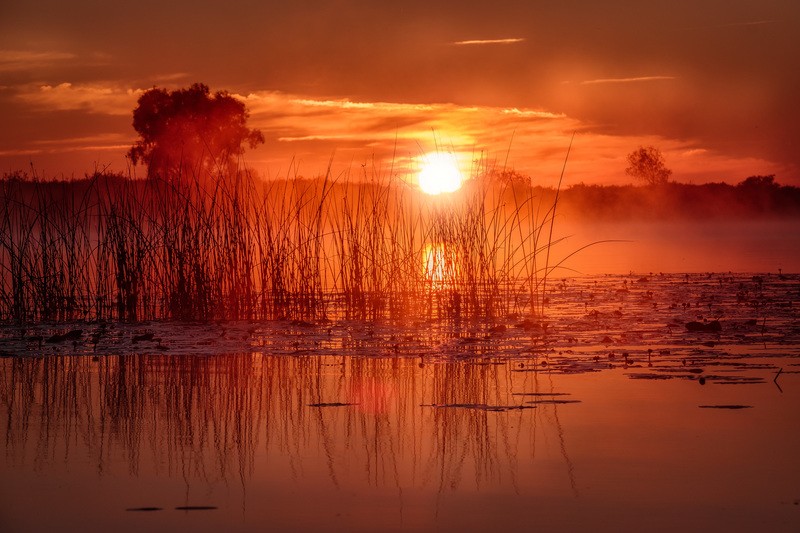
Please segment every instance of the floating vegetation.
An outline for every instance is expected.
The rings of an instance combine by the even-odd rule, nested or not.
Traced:
[[[631,379],[644,380],[658,380],[681,379],[695,379],[695,376],[690,374],[679,374],[675,373],[673,374],[651,373],[629,373],[625,374]]]
[[[66,341],[75,341],[80,340],[83,334],[83,329],[75,329],[77,330],[72,330],[64,334],[55,334],[46,339],[44,342],[49,344],[65,342]]]
[[[780,366],[787,375],[800,365],[795,347],[799,339],[794,308],[784,305],[800,293],[800,278],[793,275],[784,280],[767,275],[755,289],[765,302],[760,312],[768,315],[768,332],[740,338],[734,328],[725,328],[714,341],[725,345],[726,353],[695,352],[697,338],[682,331],[687,318],[697,317],[696,304],[711,297],[720,302],[717,313],[726,317],[725,323],[745,323],[754,311],[737,303],[736,293],[753,283],[748,275],[726,276],[722,285],[717,276],[701,275],[675,275],[651,275],[647,287],[659,301],[692,301],[685,309],[663,306],[654,311],[636,296],[637,287],[630,276],[601,276],[565,279],[550,285],[547,327],[529,331],[513,326],[521,321],[517,312],[487,320],[463,320],[408,317],[403,320],[366,320],[331,316],[325,319],[174,321],[127,322],[90,320],[54,321],[24,324],[0,323],[0,358],[76,355],[97,358],[132,355],[214,356],[233,353],[326,358],[324,364],[333,374],[344,371],[341,355],[370,358],[410,357],[421,367],[452,362],[475,369],[506,365],[509,373],[523,377],[575,375],[618,370],[632,380],[685,380],[710,385],[755,385],[773,382]],[[502,407],[514,402],[487,402],[477,397],[471,402],[436,402],[440,404],[467,403]],[[614,352],[599,342],[605,335],[617,339]],[[588,301],[598,321],[584,319]],[[338,390],[335,403],[354,403]],[[627,284],[629,292],[620,296],[617,288]],[[307,403],[321,403],[322,398],[312,398]],[[779,364],[765,356],[784,359]],[[626,313],[616,312],[624,302]],[[787,285],[798,287],[787,291]]]
[[[581,403],[581,400],[554,399],[542,399],[538,400],[525,401],[530,404],[566,404]]]
[[[699,408],[712,409],[728,409],[732,410],[745,409],[753,408],[753,406],[747,405],[731,404],[729,405],[702,405],[698,406]]]
[[[711,382],[721,385],[742,385],[763,384],[767,383],[765,379],[757,378],[742,377],[738,379],[714,380]]]
[[[452,404],[422,404],[421,407],[431,407],[441,409],[464,409],[480,411],[495,412],[501,412],[515,410],[533,409],[537,406],[529,405],[495,405],[479,404],[457,403]]]
[[[554,392],[549,393],[545,392],[522,392],[520,393],[512,393],[512,395],[517,396],[526,396],[543,397],[564,396],[568,396],[572,393]]]
[[[718,333],[722,331],[722,327],[720,322],[717,320],[709,322],[702,322],[692,321],[685,324],[687,331],[692,332],[714,333]]]

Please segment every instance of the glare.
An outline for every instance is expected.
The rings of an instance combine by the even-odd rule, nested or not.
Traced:
[[[436,244],[426,244],[422,258],[423,268],[426,280],[430,282],[436,287],[441,287],[454,280],[459,271],[454,248],[454,247],[439,243]]]
[[[457,160],[454,154],[437,152],[428,154],[423,158],[422,167],[418,175],[418,179],[419,185],[423,192],[432,195],[457,191],[462,186],[463,178],[458,166]]]

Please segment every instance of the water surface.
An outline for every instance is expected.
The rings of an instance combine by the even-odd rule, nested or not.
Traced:
[[[561,280],[554,285],[546,322],[508,316],[487,324],[329,322],[320,324],[279,322],[204,324],[183,323],[38,325],[23,332],[11,326],[4,327],[0,415],[5,453],[0,461],[0,521],[3,531],[70,530],[155,530],[417,531],[550,530],[599,531],[646,530],[796,531],[800,521],[800,431],[796,423],[800,397],[800,326],[794,304],[800,295],[797,276],[609,276]],[[48,335],[79,328],[84,329],[79,340],[47,343]],[[721,331],[689,332],[685,322],[707,323],[719,319]]]

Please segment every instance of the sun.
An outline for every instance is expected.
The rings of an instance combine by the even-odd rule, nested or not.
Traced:
[[[463,181],[463,177],[458,167],[458,163],[455,154],[436,152],[425,155],[422,160],[422,167],[418,175],[418,182],[422,191],[431,195],[454,192],[462,186]]]

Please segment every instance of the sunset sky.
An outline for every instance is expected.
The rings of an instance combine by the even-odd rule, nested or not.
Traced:
[[[362,164],[401,168],[425,152],[440,148],[457,152],[466,166],[474,158],[505,164],[549,186],[556,182],[573,132],[577,131],[564,182],[627,183],[625,155],[642,144],[654,144],[663,152],[675,180],[684,182],[739,181],[753,174],[776,174],[778,181],[800,185],[800,3],[794,0],[592,1],[358,1],[150,1],[118,4],[100,0],[10,0],[0,3],[0,172],[34,168],[42,177],[81,176],[97,167],[126,172],[125,152],[136,137],[130,118],[140,92],[154,86],[178,89],[197,81],[244,98],[251,112],[251,126],[262,129],[267,143],[246,153],[246,162],[263,176],[314,175],[323,172],[332,156],[336,170],[360,171]]]

